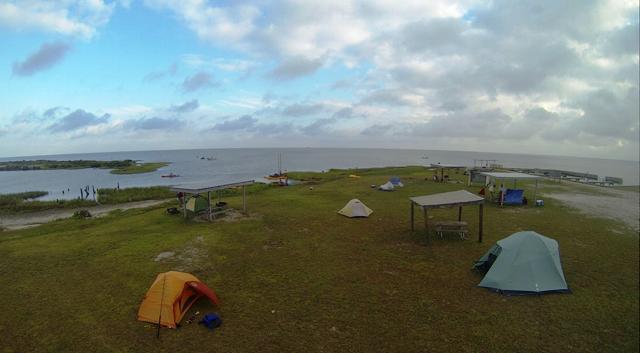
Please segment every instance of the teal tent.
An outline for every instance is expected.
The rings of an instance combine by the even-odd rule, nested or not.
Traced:
[[[494,290],[506,294],[539,294],[549,292],[569,292],[563,272],[560,260],[559,249],[557,241],[539,234],[533,231],[522,231],[514,234],[497,242],[492,248],[475,263],[474,268],[486,274],[478,286]]]

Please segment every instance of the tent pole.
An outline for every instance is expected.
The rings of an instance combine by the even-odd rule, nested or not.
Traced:
[[[462,206],[459,206],[458,215],[458,220],[460,223],[462,216]]]
[[[165,289],[166,278],[166,274],[164,274],[163,279],[163,283],[161,300],[159,314],[157,332],[156,337],[157,335],[157,339],[159,339],[160,335],[161,319],[163,304]]]
[[[211,192],[209,191],[207,192],[208,206],[208,219],[210,223],[212,220],[212,216],[211,199]]]
[[[409,201],[411,202],[410,213],[411,231],[414,231],[414,203],[413,201]]]
[[[537,202],[537,198],[538,184],[538,180],[536,177],[535,183],[534,196],[533,200],[534,204]]]
[[[483,212],[484,206],[483,204],[479,204],[479,225],[478,242],[482,243],[483,239]]]

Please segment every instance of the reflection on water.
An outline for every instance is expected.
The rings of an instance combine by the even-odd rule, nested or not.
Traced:
[[[125,175],[110,174],[108,170],[96,169],[0,172],[0,193],[8,193],[37,190],[49,191],[49,195],[41,199],[74,198],[80,197],[80,189],[88,185],[98,188],[123,188],[135,186],[172,185],[195,182],[227,183],[242,180],[257,179],[277,171],[278,152],[282,152],[283,168],[290,171],[318,171],[333,168],[357,168],[391,166],[424,165],[438,162],[473,166],[473,159],[495,159],[506,167],[531,167],[557,169],[594,173],[602,177],[606,175],[624,178],[624,184],[638,185],[638,162],[601,159],[453,151],[398,150],[384,149],[330,149],[300,148],[296,149],[212,149],[97,153],[11,158],[4,158],[0,160],[32,159],[75,160],[79,159],[110,160],[132,159],[147,162],[171,162],[171,164],[152,173]],[[179,178],[162,178],[161,175],[171,173],[180,174]],[[216,156],[215,160],[200,159],[203,156]],[[422,159],[427,154],[430,159]]]

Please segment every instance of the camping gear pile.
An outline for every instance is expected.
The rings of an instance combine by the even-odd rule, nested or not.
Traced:
[[[553,292],[569,292],[560,261],[558,242],[533,231],[521,231],[499,241],[484,255],[474,263],[474,269],[486,274],[478,286],[486,288],[505,294],[516,295],[539,294]]]
[[[222,324],[222,320],[221,319],[216,313],[211,313],[213,314],[206,314],[200,322],[199,320],[199,324],[201,324],[208,328],[208,329],[212,330],[218,327]]]

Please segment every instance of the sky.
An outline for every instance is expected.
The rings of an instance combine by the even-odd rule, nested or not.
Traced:
[[[191,0],[0,0],[0,153],[1,157],[47,154],[191,148],[278,147],[349,147],[435,149],[560,155],[639,160],[639,10],[637,1],[554,1],[347,0],[227,1]]]

